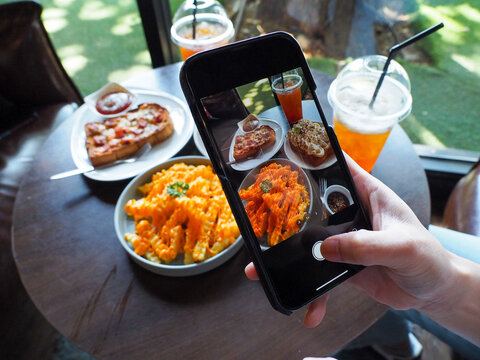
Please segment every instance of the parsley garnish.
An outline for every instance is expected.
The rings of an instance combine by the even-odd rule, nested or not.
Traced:
[[[178,181],[169,185],[167,188],[167,194],[173,197],[180,197],[185,196],[185,192],[189,189],[189,185],[187,182],[187,184]]]
[[[272,182],[268,179],[267,179],[263,181],[262,182],[260,185],[260,189],[261,189],[263,193],[267,193],[271,190],[273,186]]]

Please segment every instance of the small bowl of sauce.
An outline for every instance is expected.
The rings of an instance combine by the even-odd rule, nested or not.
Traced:
[[[335,184],[336,185],[330,185],[326,190],[322,200],[326,207],[329,213],[332,215],[341,211],[353,204],[353,200],[351,194],[348,189],[343,186]]]
[[[85,102],[91,111],[103,117],[113,117],[121,115],[130,109],[134,103],[136,98],[135,95],[128,90],[117,83],[112,82],[106,85],[96,92],[89,95],[85,98]]]
[[[237,123],[238,127],[245,133],[251,132],[252,131],[258,128],[260,124],[260,120],[255,115],[251,114],[249,114],[246,118],[241,121]]]

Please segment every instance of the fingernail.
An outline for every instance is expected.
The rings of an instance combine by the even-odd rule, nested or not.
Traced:
[[[320,250],[324,258],[331,261],[339,261],[340,259],[339,246],[339,240],[336,238],[327,238],[321,245]]]

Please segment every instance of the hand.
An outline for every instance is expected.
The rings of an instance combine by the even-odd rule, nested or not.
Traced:
[[[441,245],[423,226],[409,207],[391,190],[378,180],[362,169],[347,156],[345,156],[360,197],[371,219],[373,231],[362,230],[333,236],[325,240],[321,249],[323,256],[330,261],[364,265],[368,267],[353,277],[349,281],[364,290],[374,299],[397,309],[406,309],[413,308],[440,311],[444,310],[448,300],[445,295],[455,282],[455,278],[449,266],[452,254],[445,250]],[[323,296],[311,303],[304,318],[304,324],[309,327],[317,326],[322,320],[326,310],[327,296]],[[257,278],[253,265],[249,264],[245,270],[248,278],[253,279]]]

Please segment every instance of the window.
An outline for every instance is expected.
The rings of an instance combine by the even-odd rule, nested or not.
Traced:
[[[439,22],[443,22],[445,27],[427,38],[401,51],[396,58],[408,72],[412,84],[413,112],[400,124],[417,146],[418,153],[426,160],[426,168],[438,166],[462,173],[480,156],[480,60],[479,56],[480,20],[480,2],[448,2],[437,0],[410,0],[406,1],[370,0],[355,1],[313,0],[222,0],[223,4],[234,24],[236,31],[235,39],[239,40],[277,30],[282,30],[292,33],[302,46],[311,67],[332,76],[350,59],[371,54],[387,54],[390,47]],[[65,67],[85,96],[108,81],[121,80],[152,67],[151,54],[154,66],[180,60],[178,49],[170,40],[169,32],[172,14],[181,5],[182,0],[138,0],[102,1],[44,0],[44,21]],[[143,6],[150,6],[146,12],[152,17],[145,29],[152,32],[145,41],[140,11]]]

